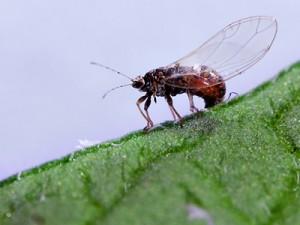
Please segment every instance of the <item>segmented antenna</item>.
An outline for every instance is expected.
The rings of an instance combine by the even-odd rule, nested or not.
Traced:
[[[102,97],[103,99],[111,92],[117,89],[128,86],[133,85],[131,83],[129,84],[121,85],[113,88],[111,89],[106,92],[105,93]]]
[[[92,65],[95,65],[106,69],[116,73],[124,77],[125,77],[130,80],[133,81],[133,79],[127,75],[112,68],[108,66],[104,65],[100,63],[95,62],[91,62]]]

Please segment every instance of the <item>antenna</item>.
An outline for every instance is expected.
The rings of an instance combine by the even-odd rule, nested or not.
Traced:
[[[123,76],[132,81],[133,79],[127,75],[112,68],[108,66],[104,65],[100,63],[95,62],[91,62],[92,65],[95,65],[106,69],[116,73]]]
[[[133,85],[131,83],[129,84],[121,85],[113,88],[111,89],[106,92],[105,93],[102,97],[104,99],[108,94],[117,89],[128,86]]]

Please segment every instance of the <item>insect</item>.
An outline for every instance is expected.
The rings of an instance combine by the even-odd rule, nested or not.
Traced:
[[[191,113],[200,111],[195,105],[193,100],[193,96],[197,96],[203,98],[205,103],[205,108],[212,107],[217,104],[223,102],[226,91],[226,81],[242,73],[251,67],[264,57],[272,45],[277,33],[277,21],[273,17],[263,16],[255,16],[238,20],[228,25],[218,32],[199,47],[180,59],[166,66],[151,70],[142,76],[138,76],[133,79],[126,75],[116,70],[104,65],[93,62],[91,63],[110,70],[130,79],[131,83],[113,88],[107,92],[103,97],[112,91],[121,87],[130,86],[146,93],[137,100],[136,104],[141,114],[147,123],[144,129],[146,131],[153,127],[154,124],[149,114],[148,109],[153,98],[155,103],[157,97],[164,97],[166,100],[172,115],[175,121],[181,121],[182,117],[175,108],[172,100],[172,96],[185,93],[188,97],[190,109]],[[140,108],[142,103],[144,103],[144,109]]]

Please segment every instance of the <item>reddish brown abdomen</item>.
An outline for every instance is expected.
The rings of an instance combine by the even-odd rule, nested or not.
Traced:
[[[189,90],[191,94],[198,96],[204,99],[205,103],[205,108],[211,107],[223,101],[225,93],[226,93],[226,88],[225,83],[222,77],[214,71],[203,71],[191,76],[184,76],[186,80],[187,79],[191,79],[187,82],[192,85],[190,85],[191,89]]]

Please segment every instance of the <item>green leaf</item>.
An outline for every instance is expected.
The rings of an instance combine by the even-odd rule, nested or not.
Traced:
[[[300,225],[300,62],[282,73],[275,79],[262,85],[250,93],[230,102],[219,105],[208,112],[196,114],[185,119],[183,127],[171,123],[167,123],[147,134],[139,131],[128,135],[118,140],[105,143],[81,150],[60,160],[54,161],[25,172],[0,183],[0,225],[34,224],[39,225],[80,225],[103,224],[120,225],[124,224],[135,225],[181,224],[256,225]]]

